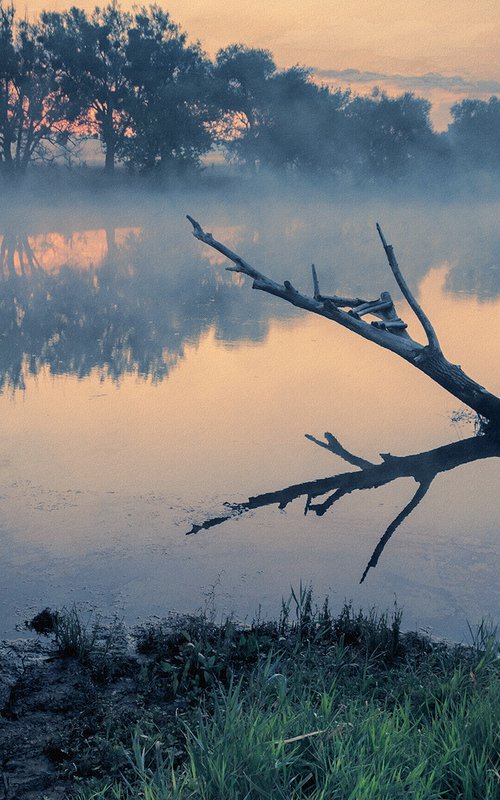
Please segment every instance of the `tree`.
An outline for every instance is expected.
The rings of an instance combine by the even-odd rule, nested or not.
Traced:
[[[343,136],[344,109],[350,93],[331,90],[314,82],[309,69],[300,66],[278,71],[270,52],[237,45],[232,45],[216,54],[216,74],[220,104],[225,113],[225,144],[229,152],[252,169],[261,164],[272,168],[314,172],[335,171],[339,168],[339,142]]]
[[[254,171],[259,160],[259,137],[270,113],[271,101],[269,90],[271,80],[276,71],[276,66],[271,53],[263,49],[249,48],[241,44],[233,44],[217,52],[215,67],[215,82],[219,106],[224,115],[223,138],[228,151]]]
[[[431,103],[408,92],[398,97],[392,98],[383,93],[376,93],[370,97],[357,97],[352,99],[347,109],[349,124],[349,131],[346,140],[346,158],[354,173],[363,177],[378,176],[400,177],[425,166],[437,155],[443,155],[441,139],[433,132],[430,120]]]
[[[66,124],[67,102],[61,87],[59,75],[44,44],[43,25],[16,21],[14,7],[4,8],[0,1],[0,168],[6,177],[24,173],[31,162],[37,157],[49,157],[48,146],[66,144],[70,135]]]
[[[117,153],[122,145],[129,122],[125,104],[129,94],[129,86],[126,74],[128,33],[132,20],[131,15],[123,12],[114,1],[102,9],[97,7],[89,18],[84,10],[74,7],[65,13],[47,12],[42,14],[45,43],[61,76],[61,88],[71,102],[71,109],[68,114],[72,123],[79,122],[89,130],[98,134],[105,152],[105,172],[113,173]]]
[[[451,363],[445,358],[435,331],[430,321],[410,290],[401,272],[395,256],[393,247],[387,243],[379,225],[377,229],[390,267],[403,295],[418,319],[425,333],[427,344],[423,345],[410,337],[406,330],[407,324],[398,317],[389,292],[382,292],[379,298],[369,301],[358,298],[350,298],[321,294],[316,269],[312,266],[313,296],[303,295],[287,281],[280,285],[257,270],[242,258],[201,228],[197,221],[188,216],[195,238],[215,249],[233,262],[234,266],[227,269],[249,276],[253,279],[253,287],[281,298],[292,304],[335,322],[368,340],[394,353],[427,375],[434,381],[471,408],[486,422],[489,430],[500,430],[500,399],[468,376],[459,366]],[[376,317],[370,322],[365,321],[363,317]]]
[[[254,141],[254,151],[258,156],[260,163],[271,168],[317,173],[335,173],[342,169],[342,153],[345,130],[345,109],[349,96],[349,92],[333,91],[324,86],[319,86],[313,81],[309,70],[297,66],[287,70],[276,72],[268,81],[266,89],[266,113],[262,118],[258,136]]]
[[[496,96],[492,96],[488,101],[476,100],[465,100],[452,106],[451,111],[453,120],[448,129],[448,137],[451,145],[459,160],[464,164],[475,168],[500,169],[500,101]]]
[[[209,125],[211,120],[210,99],[209,62],[198,44],[187,45],[186,36],[164,11],[153,5],[149,9],[143,8],[135,15],[134,25],[129,32],[127,77],[132,88],[126,103],[130,125],[128,135],[121,140],[121,152],[130,165],[146,171],[155,169],[163,174],[174,169],[199,166],[200,157],[210,149],[212,141]]]

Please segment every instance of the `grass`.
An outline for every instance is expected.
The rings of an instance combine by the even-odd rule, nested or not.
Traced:
[[[205,616],[185,617],[167,625],[146,626],[139,632],[137,642],[140,665],[134,678],[139,704],[133,713],[82,740],[81,747],[93,764],[93,778],[81,776],[74,796],[80,800],[302,800],[491,800],[499,797],[500,760],[498,755],[500,706],[498,649],[493,631],[482,625],[471,647],[441,645],[416,634],[401,634],[398,608],[391,616],[357,612],[347,603],[338,615],[333,615],[326,602],[320,609],[314,606],[311,591],[302,587],[283,606],[279,621],[240,628],[231,619],[218,626]],[[81,632],[71,611],[66,622],[60,622],[59,646],[68,647],[67,635],[74,641],[73,654],[79,659]],[[84,659],[90,664],[93,657],[83,648]]]
[[[123,670],[123,654],[126,631],[122,623],[117,618],[107,624],[102,623],[100,617],[89,612],[85,618],[74,604],[71,608],[64,607],[58,611],[53,611],[49,608],[44,609],[27,623],[27,627],[43,635],[52,635],[57,653],[60,658],[74,658],[87,669],[93,681],[97,683],[110,681]]]

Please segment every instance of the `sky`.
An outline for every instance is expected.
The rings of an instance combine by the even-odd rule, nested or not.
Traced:
[[[392,93],[413,90],[435,103],[434,118],[437,127],[445,127],[450,104],[465,97],[487,98],[492,94],[500,94],[500,0],[349,0],[191,0],[159,0],[159,5],[170,11],[172,18],[194,39],[198,39],[210,55],[230,43],[238,42],[271,50],[279,67],[284,68],[298,63],[315,69],[318,80],[364,93],[377,86]],[[63,10],[74,4],[91,10],[96,3],[92,0],[24,0],[17,0],[17,9],[31,17],[43,9]],[[134,4],[133,0],[123,0],[122,7],[129,10]]]

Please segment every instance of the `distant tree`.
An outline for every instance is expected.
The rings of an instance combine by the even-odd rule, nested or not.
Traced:
[[[254,145],[260,161],[265,165],[275,168],[317,173],[335,173],[342,169],[342,148],[345,135],[345,110],[349,97],[349,92],[332,91],[325,86],[319,86],[311,79],[310,70],[297,66],[290,69],[277,72],[269,79],[266,94],[267,112],[261,123]]]
[[[260,164],[267,167],[300,171],[335,172],[340,168],[339,156],[344,124],[344,110],[349,94],[341,91],[333,91],[314,82],[308,69],[298,66],[282,71],[278,71],[271,54],[265,50],[250,49],[242,45],[232,45],[217,54],[215,75],[219,101],[225,113],[225,145],[229,155],[253,170]]]
[[[36,158],[49,157],[50,146],[67,144],[69,132],[66,121],[67,101],[61,89],[59,76],[44,45],[41,25],[16,20],[14,7],[4,8],[0,1],[0,169],[6,177],[24,173],[31,162]]]
[[[90,18],[84,10],[74,7],[64,13],[46,12],[42,14],[46,46],[51,52],[53,61],[61,75],[61,88],[71,101],[70,118],[73,124],[77,122],[84,124],[87,130],[98,134],[105,152],[105,172],[113,173],[117,153],[122,145],[129,122],[126,110],[126,103],[129,93],[129,84],[126,76],[128,33],[132,20],[131,15],[121,11],[117,3],[113,2],[104,8],[96,7]]]
[[[347,137],[345,157],[354,172],[365,177],[373,176],[397,178],[425,166],[442,152],[442,143],[438,135],[433,131],[430,119],[431,103],[408,92],[398,97],[389,97],[384,93],[376,93],[370,97],[356,97],[350,102],[347,112],[349,123],[349,132]]]
[[[233,44],[217,52],[214,77],[218,104],[223,114],[222,138],[230,155],[254,169],[260,158],[260,148],[259,137],[264,127],[268,124],[271,108],[271,80],[276,72],[276,66],[271,53],[267,50],[250,48],[240,44]]]
[[[212,88],[209,75],[210,64],[198,44],[187,44],[187,37],[171,19],[168,13],[155,6],[143,7],[136,14],[129,32],[127,77],[132,88],[125,105],[130,119],[128,135],[121,140],[121,153],[130,166],[146,171],[155,170],[162,174],[198,166],[202,155],[208,151],[213,143],[209,125],[213,117],[211,100]]]
[[[452,106],[451,111],[453,120],[448,129],[448,137],[452,148],[458,159],[463,163],[475,168],[500,169],[500,99],[493,95],[488,101],[476,100],[465,100]]]

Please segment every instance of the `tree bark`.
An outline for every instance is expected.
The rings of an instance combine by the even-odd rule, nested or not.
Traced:
[[[115,155],[114,142],[107,141],[105,145],[105,174],[114,174],[115,159]]]
[[[439,385],[472,409],[493,428],[500,428],[500,398],[490,392],[471,378],[457,365],[452,364],[445,358],[432,324],[411,292],[400,270],[392,246],[388,245],[378,223],[377,228],[392,271],[403,294],[422,325],[427,339],[427,344],[423,345],[410,337],[406,330],[406,325],[397,315],[389,292],[382,292],[379,298],[372,301],[321,294],[316,269],[312,266],[313,296],[307,296],[297,291],[288,280],[278,284],[253,267],[241,257],[202,229],[197,221],[187,216],[193,227],[193,236],[224,255],[235,265],[226,269],[244,274],[253,279],[253,287],[279,297],[296,306],[334,321],[366,339],[396,354],[424,373]],[[376,316],[376,320],[365,322],[364,316]]]
[[[102,122],[101,134],[105,150],[105,173],[110,175],[114,173],[116,149],[116,137],[114,128],[113,109],[111,106],[107,106],[104,111]]]

